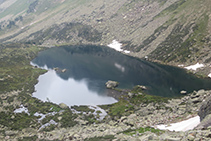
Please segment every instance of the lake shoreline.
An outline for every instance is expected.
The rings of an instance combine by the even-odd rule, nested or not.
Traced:
[[[211,91],[197,91],[179,98],[163,98],[156,96],[147,95],[141,90],[136,87],[128,93],[121,96],[118,102],[110,105],[102,105],[98,107],[103,108],[108,115],[101,121],[98,121],[98,114],[103,113],[98,110],[91,109],[86,106],[75,107],[73,108],[82,113],[73,113],[69,107],[54,104],[50,102],[43,102],[38,99],[31,96],[33,92],[38,76],[46,72],[45,70],[30,66],[30,60],[32,59],[27,58],[28,54],[33,56],[38,53],[38,49],[34,47],[20,49],[19,47],[6,49],[8,55],[0,54],[1,57],[7,61],[13,61],[9,66],[6,61],[7,67],[1,70],[6,74],[0,82],[6,83],[9,78],[11,86],[19,90],[6,90],[7,86],[1,94],[1,113],[0,130],[2,131],[0,134],[0,140],[16,140],[20,139],[37,140],[66,140],[81,140],[97,138],[102,139],[108,138],[112,139],[129,140],[136,140],[134,139],[145,140],[152,139],[157,140],[162,139],[171,140],[169,139],[187,140],[187,138],[195,137],[197,139],[207,139],[210,132],[208,129],[202,130],[197,129],[184,132],[174,132],[157,130],[154,134],[154,128],[150,127],[154,125],[168,124],[190,118],[196,116],[202,101],[209,96],[211,96]],[[25,59],[18,62],[16,56],[20,56]],[[34,115],[45,115],[45,118],[38,117]],[[7,70],[14,70],[15,67],[15,73],[9,72]],[[0,63],[3,65],[6,63],[1,61]],[[14,113],[18,111],[22,113]],[[120,94],[116,93],[117,97]],[[21,110],[22,107],[25,110]],[[41,129],[40,127],[46,127]],[[4,58],[6,55],[7,59]],[[16,83],[11,83],[11,81]]]

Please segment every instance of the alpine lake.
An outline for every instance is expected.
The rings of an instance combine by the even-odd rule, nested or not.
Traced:
[[[98,105],[111,104],[118,101],[112,97],[109,97],[105,84],[108,80],[111,80],[119,82],[118,88],[123,89],[131,89],[137,85],[141,85],[146,86],[147,90],[145,92],[152,95],[167,97],[174,97],[181,96],[180,92],[183,91],[190,92],[201,89],[211,89],[211,79],[205,79],[199,78],[190,73],[185,70],[176,67],[168,66],[150,62],[125,55],[107,47],[90,45],[79,45],[75,46],[68,46],[54,47],[41,52],[38,55],[31,63],[33,65],[48,70],[48,72],[40,76],[38,80],[39,81],[32,96],[44,101],[49,101],[57,104],[64,103],[69,106],[76,105]]]

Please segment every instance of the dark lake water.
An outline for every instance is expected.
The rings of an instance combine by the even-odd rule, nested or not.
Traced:
[[[180,91],[184,90],[188,92],[201,89],[211,89],[211,79],[200,79],[191,74],[187,74],[185,70],[179,68],[157,64],[124,55],[109,48],[90,45],[82,45],[80,46],[64,46],[56,48],[51,48],[47,50],[40,52],[37,57],[31,62],[35,65],[49,70],[47,73],[39,77],[39,82],[35,87],[36,92],[32,95],[44,101],[48,100],[55,103],[60,103],[62,102],[68,105],[89,105],[108,104],[116,102],[116,100],[107,96],[107,92],[104,84],[109,80],[119,81],[119,88],[130,89],[137,85],[143,85],[147,87],[146,92],[149,94],[170,97],[180,96]],[[59,67],[59,71],[52,70]],[[66,69],[65,73],[60,71]]]

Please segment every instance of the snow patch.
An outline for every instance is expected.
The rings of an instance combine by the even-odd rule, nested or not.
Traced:
[[[187,131],[195,128],[200,122],[200,117],[198,116],[191,118],[187,120],[182,121],[177,123],[173,123],[169,125],[156,125],[155,127],[161,130],[177,131]]]
[[[57,123],[53,120],[51,119],[49,122],[41,126],[39,129],[40,130],[51,125],[57,125],[59,123]]]
[[[47,70],[52,70],[48,68],[46,64],[45,65],[40,67],[39,65],[39,68]],[[33,67],[38,67],[35,63],[31,62],[30,61],[30,65],[35,66]]]
[[[43,125],[42,125],[41,121],[47,116],[49,115],[52,116],[56,115],[58,112],[55,112],[44,114],[36,112],[34,115],[34,116],[39,117],[40,117],[38,120],[38,121],[41,125],[42,126],[38,129],[40,130],[48,126],[52,125],[56,125],[59,123],[57,123],[53,120],[52,119],[47,123]],[[62,112],[64,111],[61,111],[58,113]],[[52,110],[52,109],[53,108],[49,109]]]
[[[126,53],[130,53],[131,52],[127,50],[123,50],[122,48],[122,44],[117,41],[118,40],[113,40],[111,44],[108,45],[108,47],[115,49],[117,51]]]
[[[55,112],[44,114],[36,112],[34,115],[34,116],[39,117],[39,116],[42,117],[37,120],[39,121],[43,120],[46,116],[51,115],[49,116],[53,116],[57,114],[57,112]]]
[[[184,67],[183,63],[182,65],[178,65],[178,67]]]
[[[100,111],[102,113],[99,113],[99,117],[100,116],[98,120],[103,120],[107,114],[105,110],[97,106],[93,105],[92,105],[90,106],[89,107],[89,108],[95,110],[93,114],[94,116],[95,114],[95,118],[98,114],[97,111]]]
[[[124,50],[124,54],[125,53],[127,54],[131,52],[127,50]]]
[[[197,63],[197,64],[186,67],[184,68],[190,70],[195,70],[195,71],[199,68],[201,68],[205,66],[202,64]]]
[[[27,108],[22,105],[20,105],[20,108],[15,110],[14,109],[14,113],[21,113],[25,112],[26,114],[30,115]]]
[[[89,109],[91,109],[95,111],[93,113],[91,112],[88,113],[89,115],[92,114],[94,115],[96,119],[101,121],[102,120],[104,119],[107,114],[105,110],[95,105],[87,105]],[[81,114],[81,113],[85,115],[87,115],[87,113],[85,112],[81,112],[71,108],[71,111],[76,114]]]
[[[122,51],[124,50],[120,48],[122,48],[122,44],[115,40],[113,40],[111,44],[110,44],[107,46],[121,52]]]

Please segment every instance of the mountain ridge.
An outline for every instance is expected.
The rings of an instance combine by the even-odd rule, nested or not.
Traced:
[[[128,1],[124,0],[120,1],[106,0],[97,0],[88,1],[80,0],[55,0],[51,1],[37,0],[26,0],[27,4],[25,6],[23,3],[17,4],[21,0],[16,0],[16,2],[7,7],[0,14],[0,18],[6,13],[10,13],[0,20],[1,24],[0,37],[1,42],[26,42],[44,46],[50,46],[68,44],[85,44],[108,45],[114,39],[122,43],[124,49],[131,51],[130,55],[140,58],[146,57],[150,60],[171,65],[179,65],[183,64],[187,66],[198,62],[203,63],[208,67],[211,63],[211,52],[209,48],[211,45],[210,39],[211,13],[209,0],[200,1],[194,0],[161,0],[157,1],[153,0],[148,1],[144,0],[138,0]],[[18,9],[23,9],[22,10],[18,10],[19,14],[11,14],[10,9],[16,4]],[[3,1],[0,6],[6,4]],[[11,17],[5,20],[8,15]],[[210,72],[205,71],[206,75]]]

